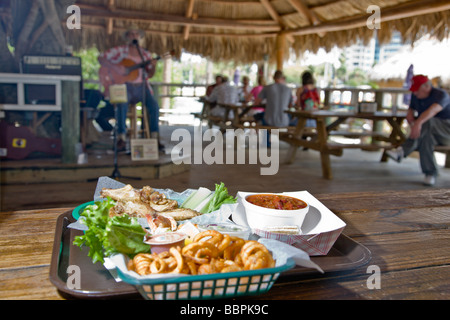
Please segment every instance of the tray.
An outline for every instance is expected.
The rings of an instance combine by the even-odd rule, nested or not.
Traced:
[[[55,236],[51,261],[49,278],[52,283],[58,290],[62,296],[66,298],[85,299],[108,299],[141,298],[141,295],[136,287],[130,284],[123,282],[117,282],[106,268],[100,263],[93,264],[88,254],[89,248],[86,247],[80,248],[72,244],[75,236],[82,234],[82,231],[66,228],[69,224],[75,221],[71,211],[67,211],[58,217],[55,230]],[[323,256],[311,257],[311,260],[318,264],[325,273],[330,272],[336,272],[352,270],[364,265],[370,261],[371,257],[371,253],[367,248],[345,235],[341,234],[327,255]],[[66,283],[68,278],[67,269],[69,265],[76,265],[81,269],[80,288],[76,289],[69,288]],[[284,277],[300,275],[319,275],[317,271],[312,269],[298,267],[283,272],[278,279],[282,281]]]
[[[126,269],[126,262],[121,254],[113,258],[118,264],[123,266],[117,268],[117,273],[122,280],[136,286],[138,290],[145,299],[154,300],[196,300],[232,298],[263,294],[269,291],[282,272],[295,267],[295,263],[293,259],[289,258],[282,264],[274,267],[254,270],[247,270],[224,273],[203,274],[193,275],[184,275],[176,277],[162,278],[139,278],[122,271]]]

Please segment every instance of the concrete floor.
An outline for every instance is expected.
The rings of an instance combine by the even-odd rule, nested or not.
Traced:
[[[298,150],[294,163],[288,165],[281,163],[277,173],[273,175],[261,175],[260,169],[265,165],[250,165],[247,158],[246,164],[192,164],[189,171],[177,174],[166,178],[149,180],[127,180],[123,178],[122,182],[129,183],[138,188],[147,185],[157,188],[170,188],[179,192],[189,188],[197,188],[201,186],[214,189],[215,183],[224,182],[231,195],[239,191],[262,192],[277,192],[306,190],[313,194],[342,193],[364,191],[399,190],[416,190],[419,197],[421,189],[430,188],[422,184],[423,178],[417,157],[406,158],[400,165],[394,161],[380,162],[381,152],[371,152],[354,149],[345,149],[342,157],[332,156],[331,161],[334,180],[327,180],[322,177],[319,153],[313,150]],[[1,196],[0,211],[61,207],[73,207],[84,202],[91,201],[95,190],[96,182],[78,182],[74,183],[57,183],[2,185],[0,190]],[[440,175],[434,188],[450,188],[450,170],[442,167],[444,161],[438,153],[438,162],[441,166]],[[177,144],[178,140],[172,142],[171,135],[176,127],[165,126],[161,128],[162,139],[168,149]],[[288,149],[286,144],[280,143],[280,161],[282,163]]]

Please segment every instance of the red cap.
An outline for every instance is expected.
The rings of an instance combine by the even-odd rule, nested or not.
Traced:
[[[409,90],[412,92],[419,90],[420,86],[429,81],[428,77],[423,75],[417,75],[412,78],[412,83]]]

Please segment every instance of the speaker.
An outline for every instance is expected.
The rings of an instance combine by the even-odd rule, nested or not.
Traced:
[[[82,76],[81,57],[65,56],[28,56],[23,57],[21,65],[21,72],[27,74],[67,75],[73,75]],[[27,103],[38,104],[55,104],[55,87],[51,85],[26,84],[24,89],[25,91],[25,99]],[[82,82],[80,82],[80,100],[83,97]]]

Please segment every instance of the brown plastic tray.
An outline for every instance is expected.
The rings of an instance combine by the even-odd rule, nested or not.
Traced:
[[[82,234],[82,231],[72,229],[66,227],[71,223],[76,221],[72,216],[72,211],[68,211],[58,217],[57,221],[49,276],[50,280],[56,287],[62,296],[66,298],[85,299],[108,299],[139,298],[140,295],[135,287],[124,282],[117,282],[106,268],[100,263],[93,264],[91,258],[87,256],[89,249],[86,247],[80,248],[72,244],[75,236]],[[349,271],[364,265],[370,261],[371,257],[371,252],[365,247],[347,236],[341,234],[327,255],[323,256],[311,257],[311,260],[318,264],[325,273],[332,272]],[[77,265],[80,269],[80,289],[72,289],[67,286],[67,269],[69,265]],[[279,279],[282,280],[284,276],[307,275],[319,275],[316,270],[298,267],[296,267],[281,274]]]

